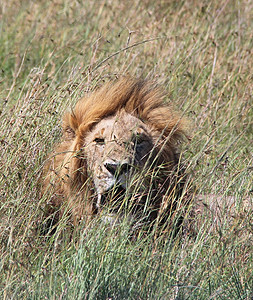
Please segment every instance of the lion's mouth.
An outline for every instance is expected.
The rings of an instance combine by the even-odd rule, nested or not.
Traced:
[[[142,211],[148,195],[144,192],[138,191],[140,192],[131,193],[131,191],[126,189],[123,185],[114,185],[113,186],[104,192],[105,193],[98,194],[96,204],[97,212],[100,213],[103,211],[108,213],[117,214],[124,214],[128,212],[135,215],[138,211]]]
[[[98,195],[96,206],[97,206],[97,211],[103,223],[107,224],[111,226],[116,225],[122,222],[125,218],[131,226],[132,230],[138,229],[140,227],[148,223],[149,213],[147,216],[142,214],[147,197],[147,194],[142,192],[137,192],[133,195],[121,185],[114,185],[103,193]]]
[[[121,209],[123,205],[124,201],[126,197],[126,189],[120,185],[118,186],[113,185],[113,186],[103,193],[102,194],[98,194],[96,206],[101,219],[103,222],[112,226],[115,224],[118,224],[122,216],[122,212]]]
[[[119,185],[120,186],[113,186],[103,193],[102,194],[98,194],[97,202],[96,205],[98,210],[100,210],[106,206],[110,211],[117,212],[117,211],[121,205],[123,200],[124,200],[126,194],[126,190],[123,186]]]

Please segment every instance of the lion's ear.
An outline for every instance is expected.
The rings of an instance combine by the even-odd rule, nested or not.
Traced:
[[[66,113],[63,117],[63,122],[62,124],[63,132],[65,139],[70,140],[74,139],[76,135],[76,130],[77,130],[79,126],[77,120],[77,119],[73,113]]]

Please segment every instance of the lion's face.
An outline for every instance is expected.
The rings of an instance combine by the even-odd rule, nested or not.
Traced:
[[[123,193],[129,185],[134,174],[143,172],[143,169],[148,167],[150,162],[153,161],[156,154],[154,150],[154,133],[139,119],[129,114],[122,110],[114,116],[107,117],[99,122],[87,135],[84,142],[84,149],[86,156],[88,171],[93,179],[94,184],[97,195],[97,201],[96,206],[99,211],[102,205],[106,203],[106,196],[110,190],[117,188],[117,193]]]
[[[45,164],[44,171],[43,193],[52,188],[54,192],[50,205],[57,209],[66,203],[70,208],[74,224],[85,218],[87,222],[90,218],[98,213],[107,217],[111,215],[122,215],[118,206],[126,208],[126,212],[130,211],[132,216],[141,216],[141,214],[149,220],[156,220],[157,216],[173,210],[171,199],[176,199],[180,196],[182,183],[178,184],[180,182],[181,174],[178,158],[179,143],[185,135],[185,121],[164,99],[158,88],[146,81],[123,78],[113,83],[109,83],[84,98],[80,99],[71,113],[67,112],[63,118],[63,138]]]

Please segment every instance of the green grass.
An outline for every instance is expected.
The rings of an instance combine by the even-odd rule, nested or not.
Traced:
[[[252,201],[246,210],[242,205],[243,200],[252,197],[253,133],[253,65],[252,60],[253,38],[253,2],[244,0],[238,1],[131,1],[12,1],[3,0],[0,7],[0,146],[1,152],[0,169],[0,299],[251,299],[253,295]],[[62,221],[55,234],[47,239],[33,229],[43,222],[43,210],[46,200],[40,196],[39,178],[46,156],[60,137],[61,116],[67,107],[71,107],[82,95],[109,80],[124,74],[151,78],[161,85],[176,108],[181,110],[192,120],[191,141],[185,144],[183,149],[185,162],[197,188],[197,193],[218,195],[224,199],[232,195],[235,200],[235,217],[231,219],[228,208],[222,206],[221,219],[216,228],[212,227],[213,218],[206,217],[200,218],[196,238],[185,235],[174,240],[169,239],[153,242],[152,236],[140,236],[133,242],[129,238],[126,222],[110,233],[100,224],[90,229],[81,229],[77,237],[78,242],[69,242],[66,220]]]

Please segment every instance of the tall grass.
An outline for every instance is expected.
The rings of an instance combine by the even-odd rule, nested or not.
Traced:
[[[0,135],[1,154],[0,163],[0,298],[8,299],[251,299],[253,294],[252,259],[252,196],[253,86],[252,82],[253,16],[253,2],[244,0],[240,1],[227,0],[215,1],[117,1],[23,1],[13,0],[1,2],[0,41],[0,110],[1,114]],[[81,96],[103,83],[122,74],[151,78],[161,84],[176,109],[181,109],[192,121],[192,140],[183,147],[184,159],[199,194],[218,195],[220,200],[220,212],[217,217],[204,214],[199,218],[196,237],[185,235],[154,242],[151,236],[139,236],[134,242],[129,239],[127,220],[110,232],[101,223],[89,228],[81,228],[76,242],[69,243],[67,220],[64,219],[51,237],[42,236],[33,229],[43,222],[43,210],[46,200],[39,192],[39,179],[46,156],[60,137],[61,114],[69,107],[73,106]],[[227,201],[231,195],[234,201],[232,207]],[[248,206],[242,206],[245,199],[249,202]]]

